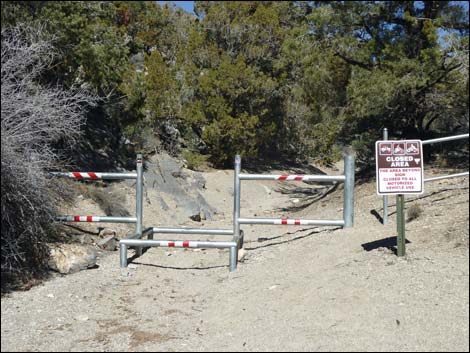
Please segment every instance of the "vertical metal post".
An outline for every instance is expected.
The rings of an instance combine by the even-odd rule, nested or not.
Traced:
[[[121,244],[119,245],[120,249],[120,267],[124,268],[127,267],[127,245],[123,244]]]
[[[405,241],[406,243],[405,230],[405,215],[404,211],[405,207],[405,198],[403,194],[399,194],[396,199],[397,215],[397,255],[401,257],[401,256],[405,256],[406,252],[406,246]]]
[[[355,171],[355,159],[354,155],[344,155],[344,172],[345,176],[344,189],[344,199],[343,214],[344,224],[343,228],[348,228],[353,226],[354,220],[354,193]]]
[[[229,252],[230,250],[229,259],[229,271],[232,272],[237,268],[238,256],[238,247],[236,246],[231,246]]]
[[[143,237],[142,236],[142,218],[143,208],[143,158],[142,154],[137,154],[136,167],[137,172],[136,187],[136,233],[139,234],[139,238]],[[138,256],[142,255],[142,247],[136,247],[136,252]]]
[[[389,196],[385,195],[383,197],[383,225],[387,224],[388,220],[388,197]],[[383,140],[386,141],[388,140],[388,130],[389,129],[385,128],[383,130]]]
[[[234,213],[233,217],[234,217],[233,221],[234,225],[234,241],[238,244],[240,240],[240,226],[239,222],[240,214],[240,204],[241,184],[239,176],[241,169],[241,160],[240,155],[235,155],[234,176]]]

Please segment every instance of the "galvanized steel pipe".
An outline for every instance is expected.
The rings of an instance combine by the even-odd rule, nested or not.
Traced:
[[[109,180],[132,179],[137,179],[137,173],[106,173],[84,172],[48,172],[51,176],[71,178],[73,179],[94,180],[102,180],[106,179]]]
[[[80,216],[67,215],[63,216],[57,216],[55,221],[74,222],[99,222],[120,223],[136,223],[137,219],[134,217],[122,217],[100,216]]]
[[[353,226],[354,220],[354,194],[355,172],[355,159],[353,155],[345,155],[344,158],[344,177],[345,175],[344,189],[343,212],[344,228],[348,228]]]
[[[166,240],[125,239],[121,239],[119,243],[127,246],[146,247],[156,247],[195,248],[219,248],[221,249],[226,248],[237,247],[237,243],[232,241],[201,241],[197,240],[193,241]]]
[[[234,240],[238,242],[240,235],[240,225],[239,221],[240,213],[241,185],[241,182],[239,177],[241,169],[241,159],[240,155],[236,155],[234,165],[234,209],[233,220],[234,226],[233,230]]]
[[[142,225],[143,203],[143,158],[142,154],[137,154],[136,163],[137,178],[136,183],[136,220],[137,218],[136,225],[136,233],[142,235]],[[142,256],[142,248],[140,247],[136,249],[137,256]]]
[[[329,182],[341,182],[345,181],[345,176],[343,175],[332,176],[328,175],[274,175],[252,174],[239,174],[239,180],[261,180],[284,181],[306,181]]]
[[[430,182],[440,180],[457,177],[461,177],[468,176],[469,174],[469,172],[465,172],[461,173],[453,174],[449,175],[445,175],[431,178],[424,179],[424,182]]]
[[[186,228],[180,228],[158,227],[152,227],[152,233],[154,234],[158,233],[165,234],[196,234],[219,235],[225,235],[230,236],[234,235],[234,231],[231,229],[226,230],[222,229],[208,229]]]
[[[383,223],[384,225],[388,223],[388,197],[389,196],[385,195],[383,197]],[[388,140],[388,130],[389,129],[385,128],[383,130],[383,140],[386,141]]]
[[[239,218],[239,224],[250,224],[255,225],[253,224],[274,225],[314,225],[335,226],[344,226],[345,223],[344,220],[319,220],[297,219],[282,219],[260,218]]]
[[[451,141],[461,139],[467,139],[469,138],[469,134],[467,133],[468,134],[464,134],[446,137],[433,139],[425,140],[422,141],[422,145],[437,143]]]

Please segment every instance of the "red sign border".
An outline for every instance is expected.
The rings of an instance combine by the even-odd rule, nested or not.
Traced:
[[[414,139],[412,140],[380,140],[376,141],[375,147],[376,167],[376,191],[379,196],[395,195],[406,194],[411,194],[420,195],[424,193],[424,162],[423,149],[422,140]],[[420,153],[422,161],[421,168],[421,191],[412,191],[390,192],[379,192],[379,179],[378,156],[378,149],[379,143],[388,143],[386,142],[393,143],[403,143],[405,144],[411,142],[418,142],[420,147]]]

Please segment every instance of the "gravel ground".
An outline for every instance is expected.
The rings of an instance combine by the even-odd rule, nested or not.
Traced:
[[[399,258],[392,252],[396,234],[395,201],[391,196],[389,225],[382,225],[375,214],[381,214],[382,200],[375,193],[375,183],[362,184],[355,190],[355,228],[244,226],[246,256],[235,272],[228,273],[228,250],[192,250],[153,248],[132,262],[128,269],[120,269],[118,252],[101,252],[97,268],[65,276],[57,275],[28,291],[12,293],[1,298],[1,351],[469,351],[469,194],[468,177],[427,184],[424,196],[407,196],[407,208],[415,203],[422,207],[422,215],[406,224],[407,256]],[[295,213],[293,208],[298,205],[294,191],[280,193],[280,184],[265,182],[242,182],[242,217],[278,217],[341,218],[342,193],[341,188]],[[207,181],[203,196],[219,211],[214,220],[201,223],[189,221],[188,225],[222,228],[231,228],[233,199],[229,192],[233,182],[233,172],[228,170],[203,173]],[[143,220],[146,226],[169,225],[158,222],[172,217],[156,207],[149,212],[148,206]]]

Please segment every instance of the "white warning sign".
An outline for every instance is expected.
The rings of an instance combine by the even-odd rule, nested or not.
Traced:
[[[400,194],[420,194],[424,192],[424,185],[422,151],[422,145],[421,140],[404,140],[400,141],[376,141],[376,166],[377,192],[379,195]]]

